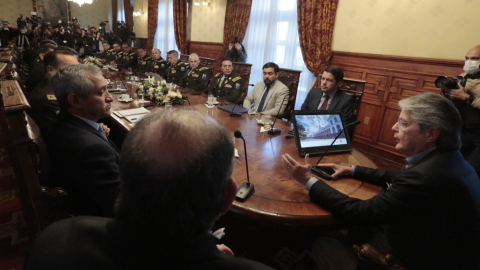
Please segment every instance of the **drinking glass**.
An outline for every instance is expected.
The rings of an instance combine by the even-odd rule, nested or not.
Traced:
[[[271,115],[270,115],[265,114],[261,116],[262,121],[264,125],[264,129],[266,130],[270,130],[271,128],[272,123],[273,123]]]
[[[257,111],[256,113],[256,108],[255,107],[251,107],[248,111],[248,114],[251,115],[255,114],[256,116]]]
[[[121,80],[117,80],[116,83],[116,89],[122,89],[122,81]]]
[[[208,97],[208,101],[207,102],[208,106],[212,106],[213,104],[213,97],[214,99],[213,95],[209,95]]]
[[[256,112],[255,115],[255,117],[258,123],[260,123],[262,115],[262,113],[260,112]]]
[[[140,89],[138,90],[138,94],[140,98],[141,99],[137,102],[141,103],[145,103],[144,99],[144,95],[145,93],[143,89]]]
[[[165,110],[170,111],[172,111],[172,102],[165,102]]]
[[[132,74],[132,69],[130,66],[128,69],[128,73],[126,74]]]

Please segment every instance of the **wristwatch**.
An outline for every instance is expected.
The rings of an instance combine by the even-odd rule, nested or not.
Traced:
[[[471,95],[469,97],[464,100],[464,101],[466,104],[470,104],[475,100],[475,96]]]

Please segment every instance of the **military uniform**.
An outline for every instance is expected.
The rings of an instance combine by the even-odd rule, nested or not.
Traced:
[[[103,53],[101,57],[103,59],[105,59],[107,64],[111,62],[111,61],[115,61],[117,58],[118,54],[123,53],[120,51],[117,52],[112,48]],[[104,57],[106,58],[103,58]]]
[[[239,102],[242,96],[244,87],[244,82],[243,78],[232,73],[229,75],[224,77],[222,73],[217,73],[209,89],[208,93],[213,95],[216,97],[220,98],[229,102],[235,103]],[[224,78],[223,81],[222,83],[222,78]]]
[[[59,106],[52,87],[48,79],[44,78],[32,91],[27,97],[27,99],[31,107],[31,108],[26,111],[39,127],[43,136],[46,136],[59,110]]]
[[[119,53],[115,61],[116,62],[118,67],[121,68],[127,68],[131,67],[132,68],[136,67],[137,63],[137,55],[133,52],[131,51],[126,53],[124,52]]]
[[[197,68],[193,70],[190,67],[185,74],[181,79],[179,84],[181,87],[185,87],[192,90],[199,91],[203,90],[207,87],[209,79],[209,69],[206,67],[197,67]]]
[[[148,72],[159,74],[162,78],[164,78],[167,71],[168,66],[168,62],[166,61],[161,57],[158,59],[153,59]]]
[[[144,56],[146,57],[142,57],[138,58],[137,65],[137,71],[141,72],[142,73],[148,72],[149,68],[150,70],[150,66],[152,63],[152,58],[149,56]]]
[[[38,55],[35,60],[30,66],[28,79],[26,85],[26,92],[28,93],[32,91],[38,83],[40,83],[46,73],[44,63]]]
[[[172,83],[179,84],[180,80],[186,73],[190,65],[186,63],[179,60],[174,64],[173,65],[169,63],[168,62],[168,67],[166,75],[166,80],[168,83]]]

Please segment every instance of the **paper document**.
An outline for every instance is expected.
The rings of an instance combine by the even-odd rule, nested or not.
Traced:
[[[124,117],[135,115],[138,115],[150,113],[151,112],[143,107],[141,107],[139,108],[125,110],[117,111],[114,112],[117,116]]]

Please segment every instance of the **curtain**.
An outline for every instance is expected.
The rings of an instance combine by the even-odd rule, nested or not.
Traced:
[[[321,74],[324,68],[329,65],[332,57],[332,53],[331,49],[333,29],[334,25],[338,0],[297,0],[298,24],[299,39],[303,58],[308,69],[318,78]],[[318,80],[313,87],[317,86],[320,80]]]
[[[180,51],[186,53],[188,44],[187,39],[187,0],[177,0],[173,2],[173,14],[176,44]]]
[[[252,4],[252,0],[228,0],[227,3],[225,20],[224,27],[224,36],[223,40],[224,48],[227,51],[230,44],[234,37],[238,36],[240,41],[243,41],[249,20]]]
[[[124,0],[124,8],[125,20],[124,20],[127,25],[129,32],[133,32],[133,15],[132,6],[130,2],[130,0]]]
[[[148,0],[148,30],[147,45],[147,49],[149,50],[153,49],[154,45],[154,41],[157,28],[157,18],[158,14],[159,0]]]
[[[166,59],[168,51],[173,50],[178,50],[175,39],[175,35],[173,17],[173,0],[158,0],[158,7],[157,5],[158,12],[155,14],[158,14],[157,19],[157,27],[154,40],[153,48],[159,49],[162,53],[162,58]]]
[[[110,22],[110,29],[116,29],[118,27],[117,25],[118,5],[117,0],[112,0],[112,18]],[[115,12],[116,10],[117,12]]]
[[[263,79],[262,68],[265,63],[270,62],[275,62],[281,68],[293,69],[302,71],[300,78],[297,94],[295,109],[299,109],[305,100],[306,95],[313,85],[315,78],[306,66],[303,59],[299,41],[296,2],[295,0],[253,0],[252,5],[250,18],[245,36],[244,44],[248,53],[248,57],[247,62],[252,64],[252,70],[249,84],[255,84]]]
[[[117,21],[126,21],[125,16],[125,10],[124,1],[122,0],[117,0]]]

